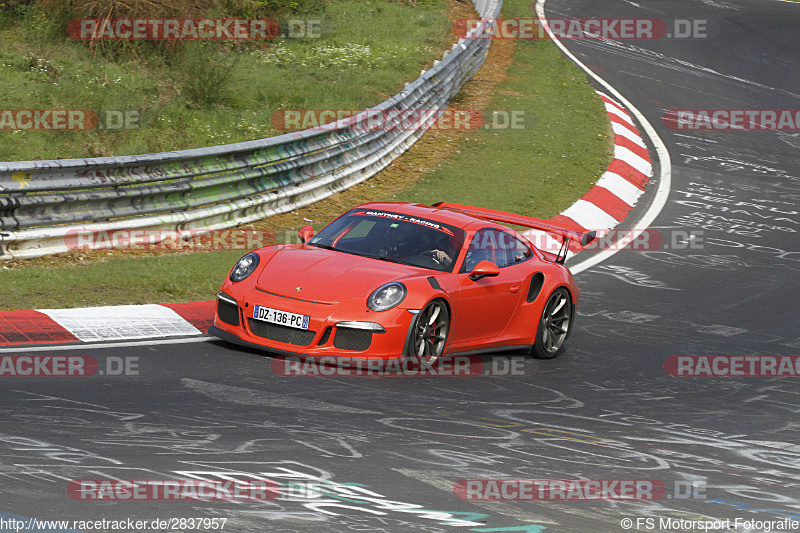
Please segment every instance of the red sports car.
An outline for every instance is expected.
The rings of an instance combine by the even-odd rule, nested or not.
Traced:
[[[222,339],[278,353],[307,356],[336,356],[351,359],[398,359],[403,363],[433,364],[440,356],[527,347],[536,358],[556,357],[571,332],[579,292],[570,272],[563,264],[570,239],[585,245],[594,238],[594,232],[583,233],[538,219],[476,207],[443,203],[428,205],[386,202],[363,204],[346,212],[315,234],[309,225],[298,232],[302,243],[264,247],[247,254],[234,265],[218,293],[215,325],[209,331]],[[556,255],[537,249],[523,235],[497,222],[540,229],[563,238],[564,248]]]

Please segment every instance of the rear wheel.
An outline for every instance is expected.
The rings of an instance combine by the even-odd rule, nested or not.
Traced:
[[[441,300],[434,300],[425,306],[418,314],[413,327],[412,340],[408,347],[408,352],[404,357],[404,361],[412,361],[416,364],[426,366],[434,365],[444,352],[449,332],[449,312],[445,303]]]
[[[571,328],[573,320],[573,312],[571,296],[565,287],[559,287],[548,298],[539,321],[535,341],[531,351],[533,357],[541,359],[548,359],[556,357],[562,348]]]

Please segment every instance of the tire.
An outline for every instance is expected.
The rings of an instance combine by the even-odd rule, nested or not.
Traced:
[[[407,352],[403,357],[403,362],[408,362],[418,366],[433,366],[443,354],[448,340],[450,321],[448,308],[443,300],[437,299],[427,304],[417,315],[412,330],[411,341],[408,346]]]
[[[551,293],[546,302],[541,316],[538,322],[536,337],[530,353],[536,359],[550,359],[556,357],[563,347],[564,342],[569,335],[574,319],[572,302],[570,294],[566,288],[560,287]]]

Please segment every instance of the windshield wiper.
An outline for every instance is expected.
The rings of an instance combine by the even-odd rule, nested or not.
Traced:
[[[395,259],[384,256],[380,256],[369,255],[365,256],[367,257],[383,261],[395,263],[400,264],[408,264],[404,262],[396,259]]]
[[[306,243],[307,245],[335,251],[341,251],[332,246],[324,244],[318,243]]]

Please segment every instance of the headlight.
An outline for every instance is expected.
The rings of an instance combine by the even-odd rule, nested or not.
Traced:
[[[231,271],[229,278],[231,282],[238,282],[244,280],[251,274],[252,274],[259,264],[260,258],[258,254],[251,252],[239,259]]]
[[[390,282],[376,289],[370,296],[367,303],[368,308],[374,311],[384,311],[393,308],[403,301],[407,293],[405,285],[399,282]]]

